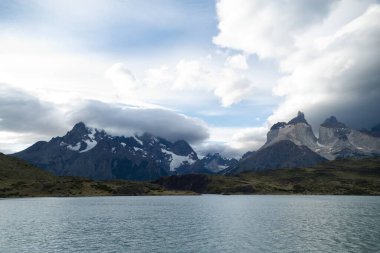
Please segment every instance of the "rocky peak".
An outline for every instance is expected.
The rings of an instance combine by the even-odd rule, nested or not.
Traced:
[[[304,113],[298,111],[298,115],[287,123],[283,122],[279,122],[273,125],[270,130],[267,134],[267,141],[265,145],[261,149],[269,146],[279,141],[284,140],[289,140],[293,142],[298,145],[305,145],[309,147],[314,147],[317,145],[316,142],[317,140],[313,132],[311,127],[305,119]]]
[[[322,127],[331,128],[346,128],[346,125],[345,124],[338,121],[335,116],[331,116],[325,120],[321,125]]]
[[[74,134],[80,134],[78,135],[88,134],[89,132],[89,130],[83,122],[78,122],[80,123],[76,123],[72,129],[72,130],[67,133],[70,134],[68,133]]]
[[[58,138],[60,142],[62,139],[65,143],[70,144],[75,144],[84,140],[88,138],[88,134],[89,136],[91,133],[91,129],[86,126],[83,122],[78,122],[80,123],[75,124],[73,128],[69,131],[68,131],[66,135],[61,138]]]
[[[172,149],[174,153],[181,155],[185,155],[194,154],[195,158],[194,156],[195,159],[196,155],[194,151],[191,147],[186,141],[182,140],[179,140],[175,142],[174,141]]]
[[[288,124],[285,122],[279,122],[275,124],[270,128],[270,130],[274,130],[282,128],[286,126]]]
[[[304,113],[300,111],[299,110],[297,116],[288,122],[288,124],[290,124],[294,125],[298,123],[304,123],[308,125],[308,123],[305,118]]]
[[[244,159],[253,155],[257,152],[255,151],[249,151],[244,154],[243,155],[241,159]]]
[[[209,153],[204,157],[211,158],[218,158],[218,159],[223,157],[219,154],[221,153]]]

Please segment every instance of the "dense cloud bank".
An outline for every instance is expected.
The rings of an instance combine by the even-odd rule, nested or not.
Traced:
[[[278,70],[282,75],[273,88],[273,95],[282,97],[284,100],[267,120],[268,126],[279,121],[287,121],[295,115],[298,110],[304,111],[308,119],[316,130],[327,116],[334,115],[351,127],[360,128],[370,128],[379,122],[380,116],[379,110],[380,106],[380,51],[378,47],[380,43],[380,5],[378,1],[294,1],[290,4],[286,1],[230,1],[220,0],[217,5],[220,32],[214,39],[214,43],[222,47],[241,51],[248,55],[256,55],[261,59],[272,59],[278,63]]]
[[[36,137],[41,138],[46,140],[54,136],[63,134],[70,129],[76,123],[81,121],[91,126],[105,129],[111,133],[121,135],[131,135],[135,133],[142,133],[147,132],[157,136],[165,138],[172,141],[182,139],[192,143],[200,142],[208,138],[209,134],[205,123],[200,120],[192,118],[171,110],[154,108],[133,107],[123,104],[113,104],[92,100],[78,101],[65,110],[61,110],[60,106],[55,104],[43,101],[24,91],[5,84],[0,84],[0,131],[10,134],[14,133],[18,136],[23,136],[23,140],[24,144],[31,144],[30,142],[36,141]],[[2,143],[1,151],[5,152],[9,152],[6,146],[7,143]]]

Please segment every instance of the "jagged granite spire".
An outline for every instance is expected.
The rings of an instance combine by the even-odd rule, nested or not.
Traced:
[[[346,125],[345,124],[338,121],[335,116],[331,116],[325,120],[321,125],[322,127],[331,128],[346,128]]]
[[[304,113],[300,111],[298,111],[297,117],[294,118],[287,123],[290,124],[294,124],[292,125],[299,123],[303,123],[308,124],[308,123],[305,118]]]
[[[90,133],[89,129],[83,122],[79,122],[74,125],[74,127],[68,132],[67,133],[65,137],[64,137],[66,142],[71,143],[80,141],[84,135],[86,135]]]

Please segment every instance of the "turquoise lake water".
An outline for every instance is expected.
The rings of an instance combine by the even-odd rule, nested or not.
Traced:
[[[68,198],[42,198],[0,199],[0,252],[157,252],[380,252],[380,197],[352,196],[233,196],[203,195],[193,196],[92,197]]]

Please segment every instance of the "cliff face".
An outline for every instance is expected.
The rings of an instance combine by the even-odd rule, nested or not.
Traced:
[[[286,140],[281,140],[266,148],[262,149],[258,151],[253,155],[241,160],[238,164],[233,170],[229,171],[229,174],[233,174],[245,171],[261,171],[271,169],[286,168],[305,167],[312,166],[328,160],[314,152],[307,147],[303,145],[295,145],[292,141]]]
[[[340,122],[333,116],[329,117],[321,126],[319,130],[319,139],[316,138],[311,127],[306,120],[303,113],[299,112],[297,116],[288,122],[279,122],[273,125],[267,135],[267,142],[256,152],[247,153],[239,162],[236,166],[227,168],[223,173],[228,174],[232,174],[247,170],[254,171],[258,171],[278,168],[301,167],[306,167],[314,165],[327,160],[332,160],[346,158],[359,158],[380,155],[380,139],[369,134],[352,129]]]
[[[376,155],[380,155],[380,138],[375,137],[365,133],[352,129],[351,129],[344,124],[340,122],[333,116],[325,120],[325,121],[321,126],[319,130],[319,137],[318,142],[320,145],[320,147],[317,151],[325,157],[331,160],[339,158],[356,157],[360,157]]]
[[[264,149],[272,145],[277,142],[284,140],[288,140],[298,145],[303,145],[308,147],[314,151],[317,147],[317,139],[314,134],[311,126],[307,122],[302,112],[299,112],[298,115],[287,123],[283,122],[280,122],[274,125],[270,130],[267,135],[267,143],[259,149]]]

